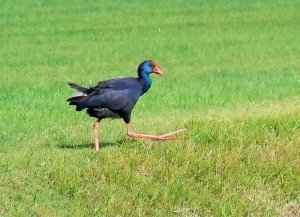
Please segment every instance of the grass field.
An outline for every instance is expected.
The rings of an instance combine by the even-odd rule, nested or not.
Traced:
[[[110,1],[66,1],[3,0],[0,9],[0,185],[0,216],[300,216],[300,1]],[[135,76],[138,64],[145,59],[153,59],[165,70],[165,77],[153,76],[153,85],[149,92],[141,98],[133,112],[132,124],[136,132],[159,134],[185,127],[189,130],[184,136],[184,140],[176,142],[155,142],[144,140],[133,140],[127,137],[123,121],[104,120],[100,130],[103,147],[100,153],[95,153],[93,146],[92,129],[93,119],[67,105],[66,99],[74,93],[65,82],[72,81],[85,85],[95,85],[98,81],[118,77]]]

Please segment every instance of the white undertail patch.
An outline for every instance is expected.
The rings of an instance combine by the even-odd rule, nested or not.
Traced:
[[[86,96],[88,95],[80,91],[78,91],[74,93],[73,96],[73,97],[82,96]]]

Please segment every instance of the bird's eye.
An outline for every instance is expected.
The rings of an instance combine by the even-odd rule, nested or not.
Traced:
[[[154,67],[154,66],[151,62],[149,65],[150,67]]]

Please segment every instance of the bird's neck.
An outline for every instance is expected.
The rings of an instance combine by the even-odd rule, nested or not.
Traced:
[[[140,74],[139,72],[139,78],[142,84],[143,89],[142,90],[142,94],[143,94],[148,91],[151,86],[152,82],[151,77],[150,78],[149,74],[141,72]]]

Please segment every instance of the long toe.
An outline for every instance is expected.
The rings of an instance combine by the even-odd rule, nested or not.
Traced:
[[[163,137],[156,137],[158,138],[153,138],[150,140],[155,141],[160,141],[175,140],[182,140],[182,138],[177,138]]]

